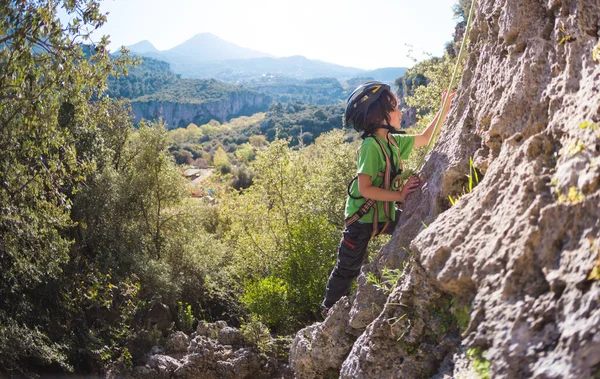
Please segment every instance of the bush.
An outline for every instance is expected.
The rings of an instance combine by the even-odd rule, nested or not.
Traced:
[[[0,313],[0,344],[0,367],[8,373],[23,374],[27,375],[31,373],[26,369],[34,365],[35,366],[56,364],[64,370],[72,373],[73,369],[67,362],[66,356],[64,352],[65,346],[54,343],[43,333],[37,327],[31,328],[20,324],[11,318],[6,317],[3,313]]]
[[[254,314],[273,328],[281,328],[285,326],[287,320],[290,316],[288,307],[286,283],[281,279],[271,276],[266,277],[266,278],[247,282],[244,286],[244,293],[241,299],[242,303]]]
[[[232,181],[231,186],[237,190],[245,189],[251,186],[253,182],[255,175],[253,171],[245,165],[234,168],[233,173],[233,177]]]
[[[248,343],[256,345],[263,353],[266,349],[268,340],[271,337],[269,331],[268,327],[263,324],[260,320],[260,318],[254,315],[250,315],[249,319],[241,325],[241,332],[244,338]]]

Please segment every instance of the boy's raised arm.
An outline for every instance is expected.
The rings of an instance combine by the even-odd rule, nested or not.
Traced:
[[[443,110],[442,114],[442,109],[437,113],[435,117],[426,129],[420,134],[415,135],[415,140],[414,147],[420,147],[428,145],[433,135],[434,130],[439,118],[442,117],[441,123],[443,124],[447,115],[449,111],[451,102],[455,95],[455,91],[451,91],[449,100],[446,103],[445,99],[447,92],[445,89],[442,95],[442,107],[445,103],[446,106]],[[438,128],[438,133],[442,129]]]

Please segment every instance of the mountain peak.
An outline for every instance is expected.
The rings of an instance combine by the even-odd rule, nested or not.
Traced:
[[[265,53],[241,47],[233,43],[226,41],[211,33],[200,33],[195,35],[179,45],[165,52],[171,55],[190,58],[194,61],[221,60],[236,59],[243,59],[263,57],[267,57],[271,55]]]
[[[205,32],[203,33],[199,33],[190,38],[189,40],[198,39],[211,39],[222,40],[221,38],[214,34],[209,32]]]
[[[144,40],[135,44],[125,47],[128,49],[133,53],[143,54],[144,53],[154,53],[159,52],[150,41],[146,40]]]

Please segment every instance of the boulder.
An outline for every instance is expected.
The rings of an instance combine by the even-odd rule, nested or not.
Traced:
[[[166,336],[172,324],[171,312],[168,306],[161,303],[157,302],[152,305],[146,316],[146,329],[150,330],[155,327],[159,330]]]
[[[218,334],[218,338],[219,342],[223,345],[244,345],[244,338],[240,330],[232,327],[225,327],[219,330]]]
[[[179,331],[174,333],[168,338],[165,346],[167,353],[176,353],[187,352],[190,341],[190,339],[184,332]]]

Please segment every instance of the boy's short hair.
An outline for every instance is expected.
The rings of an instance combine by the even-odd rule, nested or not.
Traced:
[[[352,123],[357,131],[361,131],[364,137],[365,136],[372,134],[375,130],[383,125],[389,125],[390,121],[389,114],[394,111],[398,104],[398,100],[395,94],[385,89],[379,98],[370,105],[365,113],[360,113],[351,115]]]

